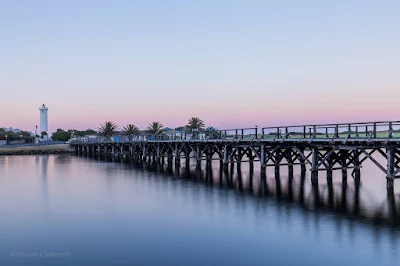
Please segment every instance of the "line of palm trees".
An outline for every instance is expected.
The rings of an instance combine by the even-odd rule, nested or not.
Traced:
[[[104,136],[110,136],[116,133],[119,127],[114,123],[110,121],[106,121],[98,127],[98,134]],[[205,125],[204,121],[197,117],[192,117],[188,119],[188,123],[186,126],[177,128],[182,130],[183,129],[191,131],[196,130],[200,131],[204,129]],[[158,134],[164,131],[164,126],[159,122],[151,122],[145,131],[151,134]],[[127,135],[135,135],[140,132],[139,128],[133,124],[129,124],[123,127],[122,134]]]

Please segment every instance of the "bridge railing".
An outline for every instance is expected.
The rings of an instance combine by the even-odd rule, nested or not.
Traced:
[[[268,127],[258,128],[259,127],[249,128],[214,130],[206,130],[200,131],[192,130],[188,131],[172,130],[155,134],[143,133],[127,136],[118,135],[106,137],[100,136],[93,138],[81,138],[70,141],[70,143],[105,143],[156,141],[214,141],[260,141],[264,140],[269,141],[300,140],[318,141],[319,140],[352,140],[359,139],[372,140],[370,139],[389,140],[395,138],[400,140],[400,121],[391,121],[387,122],[350,123],[342,124],[308,125]]]
[[[155,141],[204,141],[217,140],[222,139],[223,135],[220,131],[216,130],[194,131],[186,131],[170,130],[172,131],[157,133],[159,134],[141,133],[133,135],[118,135],[110,136],[106,137],[102,136],[87,138],[89,137],[81,137],[76,139],[70,140],[70,144],[77,143],[107,143],[114,142],[112,143],[127,142],[132,142]]]
[[[248,128],[234,129],[230,129],[220,130],[220,138],[218,139],[227,140],[251,140],[258,139],[259,137],[258,132],[258,128],[254,127],[256,128]]]
[[[266,127],[261,129],[261,139],[271,139],[275,140],[294,139],[308,139],[312,140],[317,139],[347,140],[352,139],[385,139],[400,138],[400,121],[394,121],[392,122],[380,122],[358,123],[337,124],[315,125],[288,126],[278,127]]]

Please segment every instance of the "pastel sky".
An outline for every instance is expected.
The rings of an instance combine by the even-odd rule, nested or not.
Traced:
[[[286,0],[278,1],[191,0],[108,1],[92,0],[44,1],[0,0],[0,126],[17,127],[32,131],[39,122],[39,106],[44,102],[49,108],[49,131],[59,128],[96,129],[99,124],[107,120],[113,121],[121,127],[131,122],[144,129],[150,121],[158,121],[169,127],[184,125],[190,116],[199,116],[208,124],[221,128],[265,126],[312,123],[328,123],[375,120],[400,120],[400,1],[339,0],[331,1]]]

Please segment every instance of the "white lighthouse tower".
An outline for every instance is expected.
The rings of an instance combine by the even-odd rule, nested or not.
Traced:
[[[48,113],[48,109],[44,104],[39,108],[40,114],[40,136],[44,139],[48,139],[48,116],[47,111]]]

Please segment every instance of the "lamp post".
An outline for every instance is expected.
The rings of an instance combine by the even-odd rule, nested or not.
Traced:
[[[7,134],[5,135],[6,139],[6,147],[8,144],[8,135]]]

